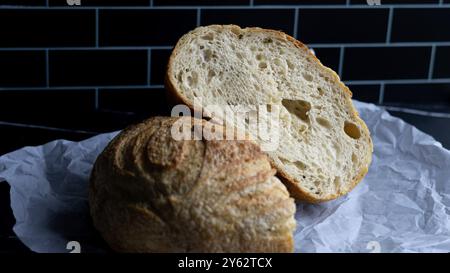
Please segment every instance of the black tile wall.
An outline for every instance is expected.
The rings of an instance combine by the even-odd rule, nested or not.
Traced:
[[[171,53],[171,50],[157,50],[157,49],[151,51],[151,79],[150,83],[154,85],[159,85],[164,84],[165,72],[166,74],[168,61]]]
[[[346,0],[254,0],[254,4],[257,5],[279,5],[283,4],[292,5],[317,5],[324,4],[333,5],[346,4]]]
[[[0,6],[4,5],[7,6],[25,5],[26,6],[45,6],[46,4],[46,0],[32,0],[34,1],[26,0],[0,0]]]
[[[433,73],[433,77],[436,78],[450,78],[450,46],[445,46],[447,47],[437,47],[436,49],[435,64]]]
[[[384,101],[386,103],[393,103],[402,104],[406,103],[415,104],[428,104],[436,106],[439,105],[450,105],[450,83],[443,84],[437,83],[439,84],[417,84],[387,85],[385,86]]]
[[[383,42],[386,40],[387,20],[389,12],[388,9],[307,9],[299,11],[299,31],[298,38],[307,43],[354,43],[377,42]]]
[[[356,48],[349,48],[345,49],[345,60],[343,66],[343,79],[348,80],[371,80],[394,79],[424,79],[428,77],[431,49],[430,47],[375,47],[369,48],[358,47]]]
[[[82,86],[91,85],[95,86],[122,85],[143,85],[147,84],[147,63],[148,55],[146,50],[81,50],[75,51],[61,50],[49,51],[49,71],[50,75],[49,80],[51,86]]]
[[[74,89],[70,90],[50,89],[23,90],[18,89],[13,90],[0,90],[0,100],[2,103],[0,110],[5,113],[7,112],[14,111],[32,116],[43,112],[56,112],[89,111],[93,111],[95,107],[94,103],[95,93],[95,89]],[[26,96],[27,100],[22,99]]]
[[[45,51],[0,51],[0,70],[2,71],[0,74],[0,87],[18,87],[20,86],[25,87],[44,86],[46,83],[45,56]]]
[[[127,10],[101,10],[99,14],[99,42],[101,46],[125,46],[172,45],[184,34],[190,30],[196,27],[197,14],[196,10],[167,10],[163,9],[153,10],[125,9]]]
[[[380,85],[349,85],[349,89],[350,89],[353,95],[352,98],[361,101],[372,103],[377,103],[379,102],[380,90]]]
[[[116,111],[145,113],[149,116],[166,115],[170,115],[170,110],[169,103],[167,100],[167,94],[163,88],[145,88],[139,89],[128,88],[124,89],[99,89],[99,108],[103,109]]]
[[[61,128],[84,129],[89,126],[87,124],[91,118],[92,114],[95,109],[95,90],[80,90],[74,89],[72,90],[41,89],[37,90],[0,90],[0,100],[3,104],[0,108],[0,115],[2,119],[11,122],[26,124],[31,124]]]
[[[450,8],[442,8],[440,9],[432,8],[430,9],[396,9],[394,12],[392,35],[391,41],[395,42],[418,41],[450,41]]]
[[[236,24],[242,27],[247,27],[256,26],[264,28],[269,28],[278,30],[282,30],[288,34],[293,35],[294,25],[294,9],[209,9],[201,11],[201,25],[220,24]]]
[[[64,10],[55,9],[0,9],[0,47],[47,47],[70,46],[91,46],[95,44],[95,11],[91,10],[62,9]]]
[[[156,6],[197,6],[195,5],[201,6],[222,5],[249,5],[250,1],[251,0],[215,0],[213,1],[209,0],[153,0],[153,4]]]
[[[428,4],[439,3],[439,0],[380,0],[380,1],[382,5],[391,4]],[[367,0],[350,0],[351,2],[351,4],[367,4]]]
[[[338,72],[340,56],[340,48],[314,48],[314,51],[316,56],[322,63],[324,65],[332,69],[337,72]]]
[[[402,104],[450,105],[448,98],[450,79],[450,9],[447,5],[441,6],[438,0],[381,0],[381,7],[369,7],[366,0],[112,0],[81,0],[82,7],[67,7],[67,0],[38,0],[34,1],[14,0],[0,0],[0,102],[0,120],[68,129],[84,130],[93,133],[120,129],[131,123],[153,115],[168,114],[169,106],[163,86],[168,59],[175,43],[186,32],[199,25],[220,24],[236,24],[243,27],[256,26],[284,31],[314,48],[316,55],[323,64],[338,72],[342,67],[342,79],[348,83],[355,99],[378,104],[380,97],[380,86],[385,86],[383,103]],[[20,132],[1,126],[0,132]],[[392,29],[388,31],[390,10],[392,10]],[[44,129],[42,139],[58,134],[47,134]],[[436,48],[434,62],[431,58],[432,48]],[[344,53],[340,64],[341,46]],[[435,66],[430,70],[431,62]]]
[[[150,1],[148,0],[80,0],[82,6],[149,6]],[[67,0],[48,0],[50,6],[68,6]]]

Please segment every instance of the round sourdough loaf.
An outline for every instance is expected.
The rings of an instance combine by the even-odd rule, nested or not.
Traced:
[[[188,127],[195,134],[195,128],[203,128],[210,123],[204,120],[189,118],[156,117],[122,131],[99,156],[92,171],[89,192],[90,209],[94,224],[106,241],[114,250],[125,252],[293,252],[293,240],[295,204],[284,185],[274,176],[275,172],[265,154],[261,152],[258,146],[248,140],[206,140],[206,136],[200,140],[175,140],[170,133],[175,123]],[[216,130],[224,130],[221,126],[215,125]]]

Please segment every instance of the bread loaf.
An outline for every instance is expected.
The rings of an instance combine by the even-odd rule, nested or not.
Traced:
[[[196,125],[201,129],[208,125],[208,121],[189,118],[156,117],[124,130],[115,138],[99,156],[92,171],[89,192],[90,207],[94,225],[113,249],[123,252],[293,252],[293,238],[295,205],[284,185],[274,176],[275,172],[266,156],[255,143],[245,140],[198,140],[175,140],[170,131],[176,123],[194,130]],[[216,132],[222,130],[221,126],[216,128]]]
[[[241,28],[234,25],[213,25],[205,27],[200,27],[183,36],[178,42],[170,57],[166,78],[166,87],[178,100],[192,108],[199,107],[205,117],[212,117],[212,111],[208,110],[209,106],[236,111],[243,108],[250,109],[250,114],[259,112],[255,107],[265,106],[269,112],[276,106],[280,109],[277,119],[280,138],[276,149],[267,151],[273,165],[293,196],[300,200],[319,202],[330,200],[349,192],[367,174],[373,148],[369,132],[365,124],[360,118],[351,101],[352,93],[340,80],[335,72],[321,64],[305,45],[282,32],[257,28]],[[216,117],[240,128],[247,128],[260,145],[264,142],[255,128],[249,127],[247,118],[229,120],[217,113]]]

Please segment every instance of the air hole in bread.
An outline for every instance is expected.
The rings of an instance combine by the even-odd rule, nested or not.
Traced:
[[[267,68],[267,63],[265,62],[261,62],[260,64],[259,62],[259,67],[260,69],[264,69]]]
[[[204,46],[202,45],[200,45],[200,50],[203,50],[204,48]]]
[[[208,73],[207,79],[208,83],[210,83],[213,77],[217,75],[216,74],[213,70],[209,70]]]
[[[295,161],[294,164],[298,169],[303,171],[304,170],[307,168],[306,164],[300,161]]]
[[[318,124],[327,129],[331,129],[331,127],[332,127],[330,122],[326,119],[322,117],[317,117],[316,120],[318,123]]]
[[[258,61],[265,60],[265,56],[262,54],[258,54],[257,53],[256,58]]]
[[[250,50],[254,52],[255,51],[257,51],[256,45],[255,47],[254,45],[250,47]]]
[[[291,70],[293,70],[295,67],[293,63],[291,61],[287,60],[286,60],[288,68]]]
[[[310,120],[308,116],[311,109],[311,105],[309,102],[302,100],[293,100],[283,99],[282,101],[282,105],[292,114],[296,116],[302,120],[306,122]]]
[[[282,66],[282,62],[279,58],[275,58],[277,59],[273,59],[275,60],[273,61],[275,65],[280,66]]]
[[[267,112],[270,112],[268,113],[272,112],[272,105],[271,104],[267,104],[266,107]]]
[[[353,152],[351,158],[353,163],[357,163],[358,160],[356,154],[354,153]]]
[[[356,124],[355,124],[351,122],[346,121],[344,124],[344,132],[350,137],[354,139],[359,139],[361,136],[360,130],[359,129]]]
[[[210,41],[214,40],[214,35],[211,31],[211,33],[209,33],[201,37],[201,39]]]
[[[263,41],[263,43],[268,44],[268,43],[272,43],[274,41],[270,38],[265,38]]]
[[[320,87],[318,87],[317,90],[320,96],[323,96],[324,94],[324,90]]]
[[[305,80],[309,82],[313,81],[313,76],[307,73],[303,73],[302,75]]]
[[[209,62],[212,58],[213,57],[213,53],[210,49],[206,49],[203,53],[203,58],[205,62]]]
[[[242,39],[243,37],[242,33],[241,35],[240,33],[238,36],[238,39]]]
[[[245,58],[243,56],[240,52],[236,52],[236,56],[241,60]]]

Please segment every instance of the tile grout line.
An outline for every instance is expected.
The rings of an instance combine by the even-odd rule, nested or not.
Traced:
[[[392,30],[393,14],[394,11],[392,7],[390,8],[389,9],[388,22],[386,34],[386,42],[388,45],[391,41]]]
[[[298,32],[299,16],[299,10],[297,7],[294,12],[294,27],[293,32],[294,38],[299,39]]]
[[[341,79],[342,79],[343,73],[343,67],[345,51],[345,47],[341,46],[340,49],[339,57],[339,61],[338,74]]]
[[[73,133],[92,134],[99,134],[99,132],[88,131],[80,130],[76,130],[60,128],[53,127],[41,125],[36,125],[19,123],[3,121],[0,121],[0,125],[7,126],[26,128],[41,129],[55,131],[66,132]]]
[[[147,56],[147,85],[151,86],[151,58],[152,50],[150,49],[148,49]]]
[[[95,92],[94,95],[95,93],[94,102],[94,106],[95,110],[98,110],[99,108],[99,88],[95,88]]]
[[[94,6],[77,6],[77,9],[95,9],[99,8],[106,9],[145,9],[186,10],[194,10],[198,8],[205,9],[251,9],[255,8],[262,9],[292,9],[296,8],[309,9],[346,9],[349,7],[345,4],[312,5],[283,5],[256,5],[252,6],[248,5],[204,5],[188,6],[184,5],[174,6],[151,6],[147,5],[143,6],[100,6],[102,5]],[[351,5],[351,9],[361,9],[376,8],[380,9],[397,8],[417,9],[430,8],[450,7],[450,3],[445,3],[441,4],[437,3],[435,4],[383,4],[378,7],[368,7],[367,3],[366,5],[359,4]],[[7,5],[0,5],[1,8],[8,9],[69,9],[74,7],[66,6],[29,6]]]
[[[434,45],[439,46],[450,46],[450,41],[446,42],[413,42],[389,43],[338,43],[340,44],[332,43],[314,43],[306,44],[310,47],[325,48],[333,48],[342,46],[347,48],[362,47],[370,48],[375,47],[430,47]],[[93,46],[89,47],[44,47],[13,47],[15,48],[7,47],[0,48],[0,51],[34,51],[57,50],[92,50],[96,49],[101,50],[135,50],[158,49],[171,49],[174,47],[171,45],[164,45],[162,46],[104,46],[97,48]]]
[[[46,87],[49,87],[50,86],[50,82],[49,81],[50,79],[49,70],[50,72],[49,65],[50,67],[49,62],[49,51],[47,48],[45,51],[45,61],[46,77]]]
[[[99,9],[96,9],[95,12],[95,36],[96,36],[95,38],[96,48],[100,47],[99,46]]]
[[[428,76],[428,80],[432,80],[434,72],[434,68],[436,52],[436,47],[434,44],[431,49],[431,53],[429,67]]]
[[[38,91],[45,90],[87,90],[85,89],[95,90],[95,88],[102,89],[159,89],[164,88],[164,85],[128,85],[124,86],[118,85],[115,86],[113,85],[109,86],[53,86],[45,87],[47,86],[33,87],[10,87],[6,88],[4,87],[0,87],[0,93],[3,91],[8,91],[19,90],[30,91],[34,90]]]
[[[197,10],[197,14],[196,23],[197,27],[201,25],[201,10],[199,7]]]
[[[381,83],[380,87],[379,94],[378,104],[383,104],[384,99],[385,85],[384,83]]]

